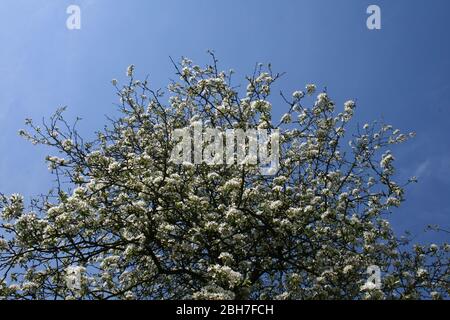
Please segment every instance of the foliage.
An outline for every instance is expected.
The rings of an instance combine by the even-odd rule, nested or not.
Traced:
[[[167,101],[162,91],[151,89],[148,81],[134,80],[134,65],[126,70],[129,82],[121,87],[113,80],[119,99],[121,116],[99,131],[94,141],[87,142],[63,119],[63,108],[40,127],[28,119],[31,130],[20,132],[33,143],[51,146],[59,153],[46,159],[57,180],[55,189],[26,207],[22,195],[1,196],[0,207],[0,295],[7,298],[60,299],[182,299],[351,299],[448,298],[448,244],[412,247],[406,239],[397,239],[386,219],[387,215],[404,200],[404,187],[411,182],[395,182],[394,157],[389,147],[410,139],[410,135],[377,122],[346,133],[357,105],[348,100],[341,110],[324,91],[316,95],[315,85],[307,85],[305,91],[295,91],[290,98],[282,94],[288,112],[278,121],[272,121],[271,88],[281,74],[273,74],[270,66],[259,65],[248,79],[246,89],[235,88],[231,82],[233,72],[219,72],[216,58],[212,55],[213,64],[202,68],[185,59],[174,65],[179,79],[168,86],[170,96]],[[200,121],[206,126],[221,128],[280,128],[280,166],[275,175],[260,175],[257,165],[212,165],[174,164],[169,159],[175,142],[170,139],[175,129],[189,126]],[[382,269],[382,287],[378,289],[366,284],[366,268],[373,264]],[[67,269],[75,266],[81,270],[81,287],[77,291],[66,284]]]

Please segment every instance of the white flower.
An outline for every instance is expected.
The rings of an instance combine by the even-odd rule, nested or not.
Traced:
[[[382,159],[380,163],[380,166],[383,168],[387,168],[391,162],[395,160],[395,158],[388,152],[384,154]]]
[[[190,163],[192,162],[184,161],[182,164],[183,167],[187,169],[191,169],[194,168],[194,164]]]
[[[222,260],[224,264],[230,264],[234,262],[234,258],[233,258],[232,254],[231,254],[227,252],[223,252],[219,255],[219,259],[221,259]]]
[[[270,111],[272,107],[270,103],[270,102],[263,100],[255,100],[257,101],[253,101],[250,103],[250,107],[253,111],[254,110],[262,112],[268,112]]]
[[[73,142],[71,141],[73,140],[67,139],[63,141],[62,144],[63,149],[67,151],[71,149],[73,146]]]
[[[328,97],[326,93],[322,92],[323,93],[318,94],[317,98],[318,102],[324,102],[328,101]]]
[[[275,300],[285,300],[289,299],[290,294],[288,292],[284,292],[280,294],[275,297]]]
[[[223,288],[213,284],[211,284],[204,287],[199,291],[194,293],[192,297],[193,299],[202,300],[232,300],[235,298],[235,294],[231,291],[223,289]]]
[[[33,291],[37,289],[38,288],[38,284],[34,282],[27,281],[22,284],[22,290],[29,291]]]
[[[306,91],[308,95],[312,95],[316,90],[316,86],[313,84],[307,84],[306,87]]]
[[[430,293],[431,297],[433,300],[437,300],[441,299],[441,296],[438,292],[434,291]]]
[[[401,203],[400,200],[394,197],[389,197],[386,202],[386,205],[390,206],[394,206],[396,207],[400,206]]]
[[[304,97],[304,95],[305,95],[303,91],[296,91],[294,92],[293,92],[292,96],[296,99],[300,99]]]
[[[294,106],[292,108],[293,111],[300,112],[301,110],[301,108],[299,104],[294,104]]]
[[[283,123],[287,123],[286,124],[291,122],[292,120],[291,115],[288,113],[287,113],[283,115],[281,119],[282,124]]]
[[[287,180],[288,179],[284,176],[278,176],[273,179],[273,183],[276,185],[283,185]]]
[[[208,268],[208,272],[212,273],[212,277],[215,279],[220,280],[224,280],[228,282],[231,286],[237,285],[242,279],[243,278],[242,274],[238,272],[233,270],[230,267],[226,266],[222,266],[217,264]]]
[[[346,265],[343,270],[343,273],[346,274],[350,272],[353,268],[353,266],[351,265]]]
[[[272,189],[272,191],[277,192],[281,192],[283,191],[283,187],[281,186],[274,186]]]
[[[271,208],[269,209],[275,210],[279,209],[283,204],[283,202],[279,200],[275,200],[277,201],[272,201],[269,206]]]
[[[223,185],[224,190],[228,190],[231,191],[231,190],[240,188],[241,184],[242,183],[240,179],[236,178],[233,178],[229,180]]]
[[[354,101],[353,100],[349,100],[344,103],[344,108],[345,112],[349,112],[348,113],[352,112],[356,105]]]
[[[367,281],[364,285],[360,287],[360,290],[363,291],[371,291],[379,288],[378,287],[375,283],[374,283],[370,281]]]
[[[127,75],[128,77],[132,77],[133,75],[134,70],[135,66],[133,64],[131,65],[127,68]]]
[[[23,205],[24,197],[18,194],[12,194],[10,198],[10,203],[9,205],[4,207],[2,212],[1,212],[4,219],[9,220],[11,219],[20,217],[22,215],[24,208],[24,203]]]
[[[349,196],[350,195],[346,192],[344,192],[340,194],[339,197],[340,200],[346,200]]]
[[[209,173],[207,177],[208,177],[209,180],[213,180],[221,178],[220,177],[220,175],[215,172],[210,172],[212,173]]]
[[[226,217],[228,218],[232,218],[231,219],[239,217],[242,213],[242,211],[234,207],[230,208],[226,213]]]
[[[419,268],[417,271],[416,275],[420,278],[426,276],[428,274],[427,270],[423,269],[424,268]]]

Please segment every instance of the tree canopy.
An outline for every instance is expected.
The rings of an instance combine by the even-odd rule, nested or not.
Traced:
[[[220,71],[213,53],[212,64],[201,67],[186,59],[174,64],[178,79],[169,84],[167,93],[150,87],[149,80],[135,80],[134,65],[127,69],[127,83],[120,87],[118,79],[111,82],[118,92],[120,115],[98,131],[92,142],[83,139],[75,126],[65,121],[63,108],[41,124],[28,120],[29,130],[19,132],[33,143],[52,147],[56,154],[47,157],[49,168],[57,179],[53,190],[26,205],[22,195],[0,196],[0,296],[10,299],[288,299],[391,299],[448,298],[448,244],[424,246],[396,236],[388,221],[388,215],[405,200],[404,187],[415,180],[396,181],[393,147],[414,136],[377,121],[360,127],[350,124],[357,105],[351,100],[340,106],[325,91],[319,92],[313,84],[291,94],[272,94],[273,85],[281,75],[273,72],[271,66],[258,65],[253,75],[246,77],[246,88],[232,84],[232,71]],[[257,163],[220,164],[173,162],[170,157],[178,141],[172,138],[176,129],[190,128],[199,123],[205,128],[279,130],[279,151],[279,165],[273,174],[261,174]],[[375,266],[381,270],[381,285],[367,281],[367,268]],[[286,113],[279,119],[273,119],[272,103],[282,99]],[[71,271],[79,275],[78,287],[67,283]]]

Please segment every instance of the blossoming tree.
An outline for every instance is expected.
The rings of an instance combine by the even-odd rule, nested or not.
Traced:
[[[411,138],[388,125],[374,123],[346,133],[357,105],[352,101],[346,102],[343,108],[336,106],[326,92],[317,93],[313,84],[288,96],[281,94],[287,113],[279,120],[272,120],[271,87],[280,75],[273,73],[270,67],[258,66],[245,89],[235,88],[231,82],[232,72],[219,72],[216,58],[212,54],[212,64],[203,68],[186,59],[174,65],[179,79],[169,85],[170,98],[150,87],[148,81],[135,81],[133,65],[127,69],[128,83],[121,87],[113,80],[119,99],[121,116],[99,131],[95,140],[87,142],[63,119],[63,108],[40,126],[29,120],[30,130],[20,132],[33,143],[51,146],[58,153],[47,158],[50,169],[58,180],[54,189],[26,206],[21,195],[0,196],[0,296],[12,299],[80,298],[89,299],[283,299],[448,298],[448,245],[411,246],[408,240],[394,236],[386,216],[404,200],[404,186],[413,181],[394,182],[394,157],[389,148]],[[213,128],[249,128],[280,129],[280,153],[280,163],[274,175],[261,175],[256,164],[213,165],[170,162],[170,154],[176,142],[171,139],[174,129],[189,127],[193,119]],[[368,266],[377,266],[381,271],[381,286],[368,281]],[[77,271],[78,287],[68,284],[68,270]]]

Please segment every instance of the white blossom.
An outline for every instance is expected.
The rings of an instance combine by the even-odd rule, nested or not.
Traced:
[[[300,99],[304,97],[304,95],[305,95],[303,91],[296,91],[294,92],[293,92],[292,96],[296,99]]]
[[[283,115],[281,119],[281,122],[286,124],[291,122],[292,121],[291,114],[287,113]]]
[[[307,84],[306,87],[306,91],[308,95],[310,95],[314,94],[314,93],[316,90],[316,86],[313,84]]]
[[[127,72],[128,73],[126,73],[128,77],[132,77],[133,75],[133,74],[135,67],[134,65],[130,65],[129,67],[128,65]]]

